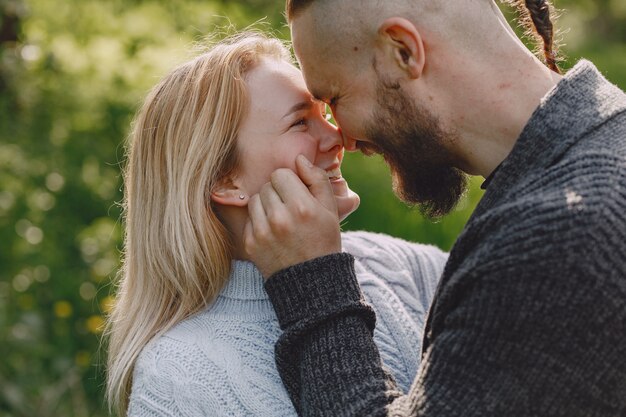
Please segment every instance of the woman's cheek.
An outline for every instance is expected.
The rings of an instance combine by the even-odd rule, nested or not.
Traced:
[[[317,153],[317,142],[311,135],[306,132],[294,132],[291,136],[280,142],[275,144],[275,148],[271,150],[273,170],[280,168],[288,168],[296,172],[296,164],[295,162],[298,155],[302,154],[314,164]]]
[[[305,156],[308,160],[315,164],[317,155],[317,148],[306,143],[293,149],[288,158],[289,164],[289,168],[295,171],[296,167],[295,163],[297,156],[301,154]]]

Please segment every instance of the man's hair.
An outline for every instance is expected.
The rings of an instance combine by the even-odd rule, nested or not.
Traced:
[[[287,22],[291,22],[294,17],[316,0],[286,0],[286,12]]]
[[[520,20],[528,35],[535,38],[536,42],[542,42],[543,59],[547,66],[555,72],[560,73],[560,70],[557,64],[558,58],[554,38],[554,30],[552,20],[553,8],[548,0],[500,0],[516,7],[520,15]],[[320,0],[286,0],[286,13],[287,21],[290,22],[299,14],[313,3]]]
[[[554,14],[553,8],[548,0],[502,0],[517,8],[520,15],[520,19],[523,26],[526,30],[526,34],[531,37],[535,38],[536,42],[543,42],[543,47],[542,49],[544,61],[549,68],[558,73],[561,73],[557,63],[559,59],[557,49],[554,40],[554,32],[552,15]]]

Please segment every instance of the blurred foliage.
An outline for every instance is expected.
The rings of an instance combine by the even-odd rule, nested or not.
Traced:
[[[229,23],[241,29],[265,17],[265,28],[282,37],[289,37],[282,15],[283,1],[257,0],[240,1],[218,0],[0,0],[0,416],[106,416],[102,394],[103,372],[99,337],[105,312],[112,301],[110,283],[118,266],[122,232],[119,224],[121,191],[120,164],[123,160],[123,143],[133,114],[146,92],[166,71],[189,56],[190,45]],[[453,214],[435,224],[427,221],[392,197],[388,171],[380,159],[351,154],[347,155],[343,172],[362,199],[361,208],[344,223],[345,230],[366,229],[435,244],[449,250],[481,195],[476,178],[467,198]],[[622,0],[561,0],[556,6],[565,10],[558,26],[572,29],[561,34],[569,68],[581,55],[591,59],[614,83],[626,88],[626,3]]]

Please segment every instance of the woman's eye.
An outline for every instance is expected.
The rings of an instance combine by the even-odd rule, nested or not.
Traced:
[[[306,126],[306,119],[303,118],[296,121],[296,122],[291,125],[291,127],[302,126]]]

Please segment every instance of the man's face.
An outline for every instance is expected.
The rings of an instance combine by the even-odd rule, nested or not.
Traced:
[[[359,54],[368,53],[357,45],[351,45],[349,40],[338,40],[328,43],[332,36],[310,36],[316,32],[311,14],[305,11],[293,21],[291,26],[294,49],[300,63],[307,87],[315,97],[329,104],[336,122],[342,132],[345,149],[350,150],[358,149],[367,154],[381,153],[392,171],[395,194],[407,203],[417,204],[424,214],[430,217],[437,217],[447,214],[456,204],[466,189],[466,176],[454,166],[454,157],[445,145],[458,140],[454,134],[446,131],[434,114],[407,95],[399,84],[393,85],[385,79],[385,74],[378,74],[374,67],[372,59],[359,59]]]
[[[430,218],[438,218],[450,212],[465,193],[467,186],[467,176],[460,170],[454,167],[453,157],[443,144],[448,141],[455,140],[453,133],[445,132],[435,116],[426,108],[418,105],[403,93],[402,89],[388,86],[379,79],[378,86],[378,101],[375,113],[369,121],[364,122],[368,142],[360,142],[357,146],[364,154],[377,153],[382,155],[392,172],[394,191],[399,198],[410,204],[416,204],[424,215]]]
[[[317,37],[314,20],[305,9],[292,23],[291,29],[294,50],[300,64],[307,87],[314,97],[329,104],[336,122],[340,125],[344,140],[344,145],[349,150],[355,150],[355,139],[367,140],[363,122],[371,117],[376,103],[376,78],[371,67],[371,60],[364,65],[360,65],[359,59],[364,56],[363,47],[357,43],[345,42],[345,48],[348,52],[342,56],[337,56],[337,45],[332,45],[332,37],[325,33]]]

